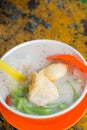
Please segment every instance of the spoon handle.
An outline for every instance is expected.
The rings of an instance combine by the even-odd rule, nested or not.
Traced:
[[[64,60],[70,63],[71,63],[79,68],[82,72],[87,73],[87,67],[81,60],[77,59],[74,55],[68,54],[57,54],[55,55],[49,56],[45,59],[50,60],[58,60],[59,59]]]
[[[16,80],[20,82],[25,81],[26,80],[26,76],[25,76],[15,69],[8,64],[4,61],[0,59],[0,69],[7,73],[8,74]]]

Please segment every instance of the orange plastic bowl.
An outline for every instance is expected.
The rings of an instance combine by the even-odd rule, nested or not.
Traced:
[[[55,130],[63,130],[69,127],[78,121],[81,117],[85,111],[87,107],[87,82],[81,95],[75,103],[74,103],[68,108],[62,111],[55,114],[50,115],[46,116],[42,116],[28,115],[17,111],[8,106],[5,102],[6,95],[5,91],[7,91],[6,86],[1,86],[2,84],[0,86],[0,110],[6,120],[12,125],[16,128],[20,130],[29,130],[29,128],[34,129],[36,129],[41,130],[39,129],[45,130],[43,129],[49,130],[53,128],[54,129],[55,127]],[[64,43],[58,41],[50,40],[33,40],[19,45],[15,47],[6,53],[2,58],[4,60],[10,64],[15,68],[20,69],[18,70],[22,71],[20,65],[26,62],[26,64],[31,64],[35,70],[39,69],[40,67],[44,66],[45,62],[47,62],[46,59],[47,56],[55,54],[72,54],[74,55],[82,61],[86,66],[86,62],[85,60],[79,52],[70,46]],[[1,81],[2,83],[2,75],[0,75]],[[8,76],[6,80],[7,82],[8,80]]]

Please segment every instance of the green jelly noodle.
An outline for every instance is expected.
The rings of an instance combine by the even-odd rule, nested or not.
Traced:
[[[12,100],[12,105],[11,107],[19,111],[27,114],[42,115],[49,115],[57,112],[67,108],[68,107],[70,106],[67,104],[67,102],[63,101],[63,102],[59,104],[55,103],[47,105],[48,106],[39,107],[36,105],[30,102],[29,103],[28,96],[28,89],[27,87],[23,87],[19,86],[16,90],[12,90],[11,92]],[[67,79],[67,84],[72,88],[73,92],[73,96],[72,101],[74,102],[78,97],[78,95],[75,89],[75,88],[72,83],[68,80]]]
[[[72,83],[68,80],[67,81],[68,85],[72,88],[73,92],[73,101],[77,101],[75,100],[79,97]]]
[[[21,87],[19,87],[15,90],[11,91],[12,101],[13,102],[12,107],[13,108],[19,111],[27,114],[42,115],[49,115],[64,109],[68,107],[68,104],[65,102],[60,103],[62,104],[57,105],[56,103],[47,105],[48,106],[40,107],[39,107],[32,103],[28,101],[28,97],[27,99],[28,95],[27,96],[28,92],[27,88],[23,87],[25,88]]]

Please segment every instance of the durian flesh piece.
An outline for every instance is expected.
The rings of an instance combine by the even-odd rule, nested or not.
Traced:
[[[67,68],[68,66],[66,64],[62,63],[54,63],[50,65],[47,65],[49,66],[42,68],[44,69],[41,69],[39,73],[41,73],[45,75],[50,81],[54,82],[64,76],[67,72]]]
[[[59,96],[57,87],[46,77],[41,73],[33,72],[30,74],[30,79],[29,90],[29,94],[28,96],[29,100],[38,106],[44,106],[55,101],[58,97]]]

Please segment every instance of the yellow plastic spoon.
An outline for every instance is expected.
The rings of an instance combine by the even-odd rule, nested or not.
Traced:
[[[12,77],[19,82],[22,82],[26,80],[26,76],[21,73],[12,67],[4,61],[5,60],[0,59],[0,69],[7,73]]]

